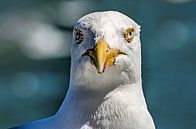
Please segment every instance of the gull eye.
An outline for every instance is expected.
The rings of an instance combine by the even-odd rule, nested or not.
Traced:
[[[80,30],[76,28],[75,29],[75,39],[77,44],[80,44],[84,39],[84,35],[81,30]]]
[[[128,28],[124,33],[124,37],[127,42],[130,43],[132,41],[134,34],[134,29],[132,28]]]

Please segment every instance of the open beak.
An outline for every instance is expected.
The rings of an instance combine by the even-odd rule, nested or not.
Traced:
[[[116,57],[121,54],[125,54],[118,49],[114,48],[110,48],[108,44],[104,38],[102,38],[98,40],[95,47],[92,49],[87,50],[83,55],[86,55],[90,57],[92,62],[95,66],[99,74],[103,73],[106,68],[114,64],[115,60]]]

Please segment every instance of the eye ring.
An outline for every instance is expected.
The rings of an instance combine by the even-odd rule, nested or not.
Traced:
[[[84,39],[84,35],[82,31],[77,28],[73,29],[75,30],[75,40],[77,44],[80,44]]]
[[[132,28],[128,28],[124,33],[124,37],[127,42],[130,43],[131,43],[132,39],[133,39],[135,30]]]

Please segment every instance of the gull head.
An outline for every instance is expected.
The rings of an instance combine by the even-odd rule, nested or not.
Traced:
[[[79,19],[75,26],[74,25],[71,53],[71,84],[77,88],[97,90],[100,89],[110,89],[125,83],[135,83],[140,80],[141,76],[141,58],[140,35],[140,26],[129,17],[119,12],[113,11],[107,11],[103,12],[97,12],[86,15]]]

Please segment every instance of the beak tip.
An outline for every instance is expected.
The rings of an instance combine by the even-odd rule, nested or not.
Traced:
[[[98,72],[98,74],[102,74],[102,72]]]
[[[98,70],[98,74],[102,74],[103,72],[104,71],[100,72]]]
[[[98,74],[100,74],[104,73],[104,69],[102,70],[97,70]]]

